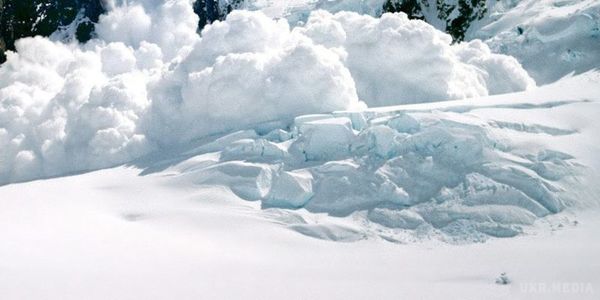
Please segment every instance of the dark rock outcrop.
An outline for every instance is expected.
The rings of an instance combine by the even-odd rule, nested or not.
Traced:
[[[0,0],[0,62],[5,61],[4,52],[7,50],[14,50],[14,42],[20,38],[39,35],[44,36],[49,36],[58,29],[68,25],[77,20],[79,21],[76,33],[76,38],[80,41],[87,41],[93,36],[94,24],[105,10],[101,0]]]
[[[464,41],[466,32],[474,21],[482,19],[487,13],[486,0],[460,0],[456,1],[442,0],[386,0],[383,7],[383,12],[403,12],[407,14],[409,18],[423,20],[430,23],[434,23],[432,19],[434,18],[445,22],[445,28],[438,28],[444,30],[452,36],[455,41]],[[430,14],[424,14],[426,10]]]
[[[107,11],[103,4],[104,0],[0,0],[0,64],[6,59],[4,54],[6,50],[14,50],[14,42],[21,38],[39,35],[44,36],[49,36],[61,28],[77,21],[76,38],[81,42],[87,41],[93,37],[94,31],[94,25],[98,20],[100,15]],[[200,17],[198,30],[201,31],[206,25],[218,20],[224,20],[228,13],[243,6],[244,0],[197,0],[194,4],[194,11]]]
[[[242,7],[244,3],[244,0],[196,0],[193,7],[195,12],[199,17],[198,31],[201,31],[206,25],[210,24],[215,21],[220,20],[224,20],[231,11]]]

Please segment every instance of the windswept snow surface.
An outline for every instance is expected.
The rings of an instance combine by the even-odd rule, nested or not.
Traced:
[[[195,299],[199,298],[382,299],[596,299],[600,290],[598,199],[599,144],[600,73],[588,73],[528,92],[478,99],[371,109],[364,112],[345,112],[297,117],[289,127],[272,128],[275,124],[199,140],[178,149],[158,152],[125,166],[77,175],[2,186],[0,190],[0,289],[7,299],[59,298],[64,299]],[[506,286],[494,282],[504,271],[512,282]],[[510,236],[517,232],[524,233],[512,239],[495,239],[488,236]],[[456,243],[488,240],[484,243],[449,245],[438,240]],[[325,240],[344,241],[352,243],[333,243]]]
[[[197,19],[189,0],[153,1],[140,0],[118,5],[101,18],[97,27],[98,38],[83,45],[67,44],[38,37],[19,40],[16,44],[17,52],[8,54],[8,60],[0,69],[0,184],[49,177],[112,166],[133,160],[151,152],[173,148],[210,135],[248,128],[263,122],[288,122],[298,115],[330,112],[374,106],[458,99],[525,90],[536,85],[514,58],[491,53],[485,44],[478,42],[451,46],[449,36],[422,22],[408,20],[404,14],[387,15],[380,19],[344,12],[333,15],[323,11],[312,13],[306,25],[291,29],[285,20],[274,20],[259,12],[238,11],[229,15],[226,21],[207,26],[200,37],[196,32]]]

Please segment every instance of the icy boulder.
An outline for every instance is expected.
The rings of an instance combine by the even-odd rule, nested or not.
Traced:
[[[273,182],[271,191],[263,201],[264,205],[268,206],[290,208],[299,208],[304,206],[311,198],[314,194],[312,184],[313,178],[311,173],[306,170],[298,170],[296,171],[282,171],[275,175]]]
[[[346,216],[354,212],[371,208],[382,204],[389,203],[403,204],[407,203],[409,197],[407,193],[390,182],[386,181],[385,177],[372,173],[368,166],[364,166],[352,160],[345,160],[343,161],[332,161],[311,169],[315,177],[315,194],[309,203],[305,206],[308,210],[316,212],[325,212],[337,216]]]
[[[225,160],[245,159],[248,160],[263,160],[274,161],[280,159],[284,159],[288,152],[281,146],[269,141],[262,139],[242,139],[234,142],[227,146],[221,153],[221,158]]]
[[[346,156],[350,153],[350,147],[355,136],[350,119],[341,117],[343,118],[331,118],[306,122],[299,125],[298,130],[300,137],[292,144],[291,148],[295,151],[304,155],[306,161],[315,160],[329,160]]]
[[[403,210],[397,210],[382,208],[377,208],[370,211],[367,217],[372,221],[383,225],[392,228],[413,229],[417,229],[419,226],[427,224],[421,215],[414,211],[405,209]]]
[[[420,127],[420,123],[414,118],[406,114],[401,114],[396,116],[387,122],[387,124],[390,128],[394,129],[399,132],[405,133],[409,133],[411,134],[419,131]]]
[[[372,151],[377,155],[384,158],[392,156],[400,151],[401,144],[407,135],[398,132],[390,127],[383,125],[376,125],[364,130],[359,136],[360,138],[365,139],[364,144],[367,148],[366,151]],[[354,145],[358,145],[361,145],[361,142]]]
[[[424,219],[435,228],[440,229],[445,232],[469,235],[469,231],[473,230],[488,235],[498,237],[509,237],[514,236],[521,232],[523,225],[532,225],[536,218],[531,212],[514,206],[467,206],[457,205],[439,206],[435,207],[430,205],[430,206],[419,207],[415,208]]]
[[[186,172],[185,179],[194,184],[201,185],[220,185],[230,187],[233,192],[240,197],[247,200],[257,200],[265,198],[270,193],[273,176],[273,170],[270,166],[261,164],[238,162],[233,161],[215,164],[205,168],[197,169],[191,172]]]
[[[522,208],[530,212],[539,217],[545,216],[551,213],[550,211],[537,201],[526,195],[523,191],[511,186],[497,182],[490,178],[477,173],[472,173],[467,175],[462,183],[453,189],[443,189],[438,197],[440,201],[446,202],[459,199],[466,205],[470,206],[483,205],[511,205]]]
[[[482,172],[496,181],[510,185],[520,189],[525,194],[537,200],[539,204],[551,212],[554,213],[558,212],[564,206],[560,199],[555,196],[553,192],[557,191],[557,187],[555,187],[550,183],[546,182],[540,175],[533,170],[517,165],[513,166],[509,165],[501,165],[494,163],[487,163],[482,168]]]

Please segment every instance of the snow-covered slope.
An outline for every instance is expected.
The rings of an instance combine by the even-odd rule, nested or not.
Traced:
[[[388,299],[405,298],[498,299],[596,299],[600,282],[598,223],[598,146],[600,99],[599,73],[591,73],[528,92],[472,100],[392,107],[297,118],[292,129],[269,131],[275,124],[193,143],[186,148],[153,154],[125,166],[78,175],[2,186],[0,192],[0,285],[3,297],[14,299],[60,298],[65,299],[267,298]],[[415,175],[411,189],[398,174],[396,197],[378,200],[394,191],[375,174],[380,162],[387,164],[383,177],[403,170]],[[411,201],[416,191],[431,191],[435,185],[444,185],[442,197],[403,208],[390,201]],[[493,239],[482,244],[450,245],[436,241],[476,241],[511,234],[515,229],[525,233],[512,239]],[[543,204],[558,198],[562,212],[538,218],[550,211]],[[512,282],[507,286],[494,283],[503,271]],[[456,182],[439,181],[438,172],[443,172]],[[333,243],[322,240],[355,241],[351,243]],[[390,133],[396,139],[379,140]],[[399,147],[398,141],[405,141],[408,149]],[[462,177],[476,168],[481,172]],[[303,209],[290,208],[306,202]],[[326,134],[331,142],[319,140]]]
[[[560,218],[539,225],[540,229],[527,236],[459,246],[431,242],[403,245],[372,239],[349,243],[336,243],[303,236],[280,225],[286,218],[299,219],[276,210],[260,210],[255,203],[240,200],[226,190],[189,188],[164,183],[170,178],[159,176],[138,176],[139,169],[117,168],[80,175],[0,187],[0,284],[2,298],[9,299],[183,299],[236,299],[243,298],[276,299],[363,299],[367,298],[388,299],[406,298],[415,299],[596,299],[600,282],[600,266],[596,257],[600,247],[597,211]],[[499,285],[494,282],[504,271],[512,282],[508,285]],[[335,230],[323,216],[316,216],[320,222]]]

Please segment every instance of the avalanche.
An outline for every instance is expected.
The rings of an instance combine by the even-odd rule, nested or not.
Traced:
[[[149,158],[173,155],[167,161],[187,158],[165,170],[181,181],[203,186],[226,186],[242,199],[261,201],[263,208],[289,208],[341,217],[365,214],[358,219],[403,233],[407,230],[456,239],[514,236],[540,218],[585,201],[572,192],[585,169],[574,155],[543,144],[537,147],[511,143],[504,135],[507,129],[522,134],[570,136],[578,130],[476,117],[471,114],[472,107],[444,110],[365,109],[369,107],[469,98],[534,89],[535,83],[514,58],[492,53],[484,43],[475,41],[453,45],[450,36],[421,21],[408,20],[405,14],[385,14],[380,18],[349,12],[330,13],[322,10],[312,12],[304,24],[291,28],[286,20],[271,19],[261,12],[234,11],[224,20],[206,26],[200,35],[196,34],[197,18],[189,1],[174,0],[158,5],[151,1],[137,1],[114,6],[108,14],[100,16],[96,31],[99,37],[84,44],[65,43],[38,37],[19,40],[0,71],[0,183],[10,183],[97,169],[138,161],[149,161],[151,170],[162,163]],[[309,235],[321,236],[299,223],[293,228]],[[471,100],[481,105],[492,105],[490,99]],[[595,72],[582,78],[596,78]]]
[[[418,17],[440,30],[452,33],[454,37],[468,41],[479,39],[491,48],[493,52],[514,56],[539,84],[549,84],[573,72],[578,74],[600,67],[600,52],[598,48],[600,36],[600,2],[593,0],[489,0],[467,1],[445,0],[391,0],[392,3],[407,3],[406,8],[413,7],[408,13],[413,17]],[[385,0],[299,0],[289,5],[286,0],[276,4],[258,0],[245,0],[247,8],[261,10],[274,17],[285,17],[293,24],[305,22],[310,12],[316,9],[323,9],[331,12],[352,11],[375,16],[381,15]]]
[[[405,14],[385,15],[381,19],[344,12],[333,15],[323,11],[313,12],[305,26],[290,28],[286,20],[274,20],[259,12],[235,11],[225,20],[206,27],[200,36],[196,33],[197,19],[188,0],[170,0],[157,5],[154,1],[131,1],[115,6],[108,14],[100,16],[96,29],[98,38],[83,44],[59,42],[40,37],[22,39],[16,42],[17,52],[7,54],[7,62],[0,67],[0,169],[0,183],[9,183],[108,167],[127,162],[149,153],[180,146],[210,135],[248,128],[267,122],[289,122],[298,115],[385,105],[459,99],[528,89],[534,86],[534,82],[513,58],[493,53],[481,42],[452,45],[449,36],[422,22],[408,20]]]
[[[534,146],[512,141],[516,137],[569,137],[579,133],[577,128],[541,124],[477,116],[478,106],[499,108],[488,95],[530,90],[539,94],[557,87],[535,88],[535,82],[514,58],[494,53],[481,41],[453,44],[450,36],[421,21],[409,20],[405,14],[385,14],[380,18],[349,12],[312,11],[304,23],[291,28],[286,20],[271,19],[261,12],[235,11],[196,34],[197,19],[188,0],[171,0],[158,5],[151,1],[136,1],[114,6],[109,13],[100,17],[96,30],[99,37],[84,44],[58,42],[40,37],[21,39],[0,69],[0,183],[11,183],[146,161],[149,169],[160,169],[166,155],[167,171],[175,180],[202,186],[225,186],[241,199],[260,200],[264,208],[299,209],[341,217],[354,217],[392,230],[391,240],[407,231],[459,240],[514,236],[540,218],[590,201],[575,191],[590,192],[579,186],[588,170],[571,152],[557,149],[546,141]],[[391,105],[428,102],[472,98],[469,106],[434,109],[372,108]],[[590,73],[567,82],[587,82],[579,87],[597,99],[596,73]],[[322,236],[302,224],[293,224],[296,230],[309,235]],[[542,98],[533,107],[555,104]],[[555,100],[577,102],[569,97]]]
[[[0,289],[3,299],[128,299],[269,298],[312,299],[533,299],[596,299],[600,283],[599,240],[600,150],[600,77],[594,51],[597,1],[497,1],[492,14],[470,25],[492,36],[460,43],[423,21],[410,20],[404,13],[375,16],[383,0],[340,0],[246,1],[244,7],[260,11],[236,11],[196,32],[198,21],[190,0],[114,0],[96,26],[97,37],[83,44],[60,39],[72,33],[73,26],[50,37],[21,38],[0,68]],[[578,53],[561,62],[561,51],[570,47]],[[536,53],[547,54],[548,60],[535,65]],[[511,30],[526,23],[517,37]],[[495,52],[514,53],[516,58]]]

